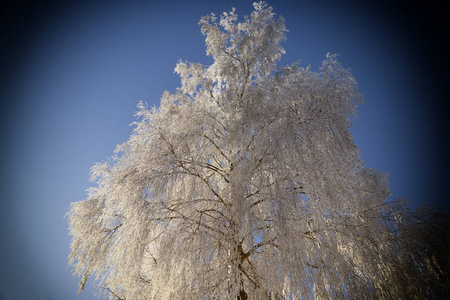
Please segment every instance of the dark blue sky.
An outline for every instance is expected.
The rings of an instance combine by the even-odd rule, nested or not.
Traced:
[[[0,299],[86,299],[93,296],[89,286],[83,294],[76,296],[78,278],[73,278],[67,266],[70,239],[64,217],[71,203],[84,199],[89,185],[89,169],[95,162],[106,160],[118,144],[126,141],[131,132],[137,103],[140,99],[157,106],[164,90],[174,91],[180,84],[178,76],[172,72],[179,59],[210,64],[212,60],[205,56],[204,39],[197,24],[201,17],[212,12],[218,15],[234,6],[240,16],[251,13],[253,1],[80,1],[69,4],[62,1],[4,2],[1,8],[0,72],[1,118],[2,132],[0,226],[2,241],[0,248]],[[443,8],[392,1],[375,1],[362,4],[358,1],[286,1],[269,1],[277,14],[285,17],[289,32],[284,47],[287,52],[280,65],[286,65],[300,59],[303,65],[317,70],[326,53],[340,53],[339,61],[353,71],[365,100],[352,131],[366,165],[390,174],[391,188],[394,196],[409,199],[412,208],[427,203],[449,207],[446,197],[447,146],[449,109],[444,92],[447,75],[442,33],[444,29]]]

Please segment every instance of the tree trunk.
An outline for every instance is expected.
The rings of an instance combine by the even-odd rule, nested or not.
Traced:
[[[239,297],[238,295],[237,300],[247,300],[247,294],[242,288],[239,293]]]

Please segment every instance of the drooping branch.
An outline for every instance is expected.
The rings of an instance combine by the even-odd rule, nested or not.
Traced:
[[[126,300],[126,299],[124,296],[123,298],[121,297],[117,294],[111,289],[108,287],[105,288],[115,299],[120,300]]]

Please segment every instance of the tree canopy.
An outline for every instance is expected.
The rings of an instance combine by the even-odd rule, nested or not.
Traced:
[[[87,200],[72,204],[68,216],[72,238],[70,261],[76,275],[81,277],[79,289],[83,290],[88,278],[94,277],[99,287],[118,299],[267,299],[415,298],[438,296],[449,289],[448,218],[425,207],[414,212],[407,209],[404,201],[391,199],[386,175],[365,167],[349,130],[357,114],[357,105],[363,101],[352,73],[338,64],[336,55],[327,54],[319,71],[315,72],[296,63],[279,69],[277,63],[284,52],[282,45],[286,31],[283,17],[278,17],[265,2],[254,3],[254,11],[240,23],[234,9],[217,17],[213,14],[202,18],[199,23],[206,42],[206,52],[214,61],[210,66],[180,61],[174,70],[181,76],[181,85],[175,93],[164,92],[159,107],[149,107],[141,101],[135,129],[127,142],[119,146],[109,162],[96,164],[90,171],[96,187],[90,188]]]

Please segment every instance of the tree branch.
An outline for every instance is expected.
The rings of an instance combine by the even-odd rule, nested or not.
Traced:
[[[229,163],[231,164],[231,160],[229,159],[227,155],[224,154],[221,148],[217,146],[217,145],[210,137],[205,134],[203,136],[215,146],[215,147],[220,153],[228,162]]]
[[[106,287],[106,291],[107,290],[118,300],[126,300],[126,298],[122,298],[114,292],[108,287]]]
[[[186,220],[187,221],[191,224],[194,224],[217,233],[221,235],[221,236],[225,236],[225,233],[219,230],[212,227],[201,222],[201,216],[199,221],[196,221],[191,218],[186,216],[179,211],[168,207],[164,204],[165,208],[168,210],[180,215],[182,219]]]

